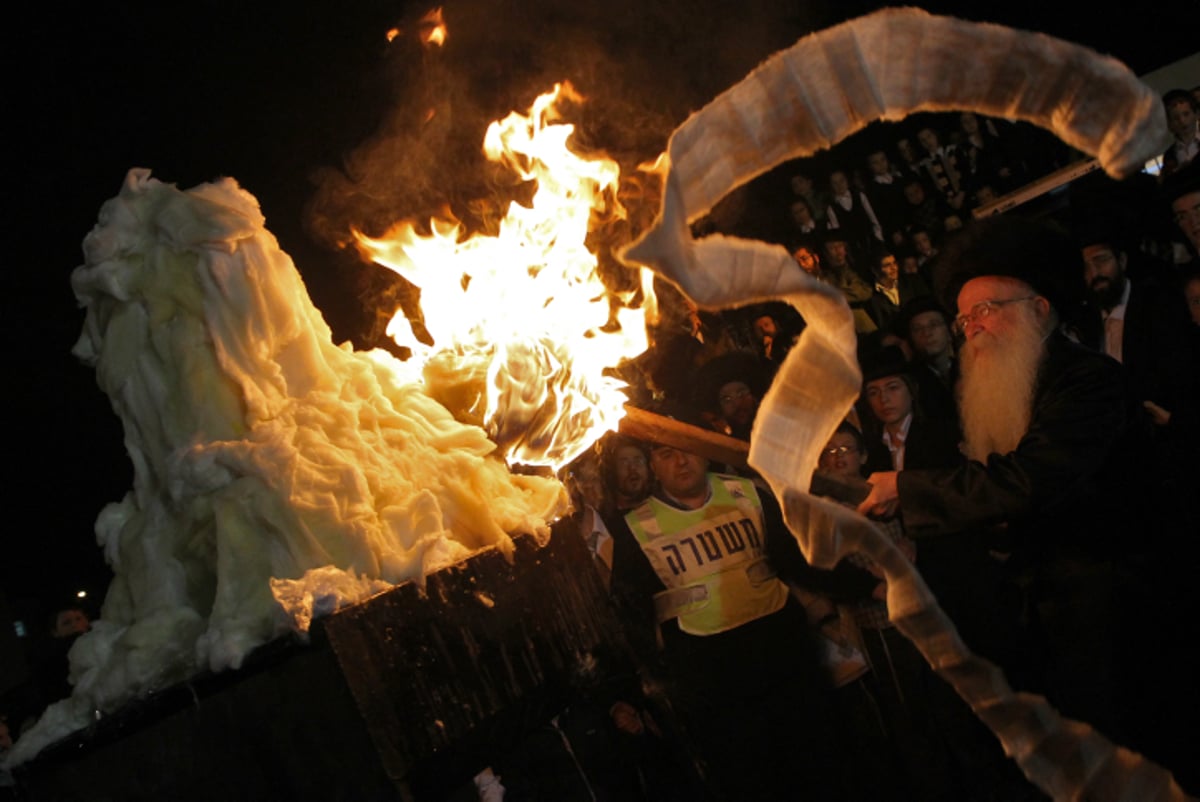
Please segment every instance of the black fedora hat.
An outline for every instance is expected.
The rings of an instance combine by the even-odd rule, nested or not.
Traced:
[[[1004,214],[975,221],[948,239],[933,263],[933,273],[936,296],[946,310],[957,311],[957,297],[963,286],[972,279],[984,277],[1002,277],[1020,280],[1049,301],[1061,315],[1081,301],[1082,287],[1079,278],[1080,251],[1074,239],[1063,227],[1052,221]]]

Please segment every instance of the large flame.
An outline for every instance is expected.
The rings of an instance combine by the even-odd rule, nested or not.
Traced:
[[[536,99],[527,117],[514,112],[488,127],[483,148],[489,159],[505,165],[536,187],[530,205],[511,202],[495,236],[467,235],[458,221],[431,220],[431,236],[419,235],[411,222],[400,223],[380,240],[355,233],[368,257],[420,287],[425,328],[433,338],[433,346],[420,342],[402,311],[393,316],[387,333],[413,353],[439,398],[458,418],[483,425],[509,462],[561,468],[619,422],[625,400],[622,382],[604,372],[647,348],[644,310],[613,302],[599,274],[597,257],[585,245],[593,210],[613,220],[626,214],[617,197],[619,167],[610,158],[583,158],[566,147],[575,126],[560,122],[556,104],[562,98],[581,100],[568,84],[559,84]],[[650,295],[651,273],[642,270],[642,289]]]

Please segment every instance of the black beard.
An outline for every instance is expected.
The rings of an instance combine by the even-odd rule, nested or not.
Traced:
[[[1095,281],[1088,289],[1088,296],[1091,302],[1099,308],[1106,311],[1110,310],[1120,303],[1124,289],[1124,281],[1108,281],[1104,286],[1097,287]]]

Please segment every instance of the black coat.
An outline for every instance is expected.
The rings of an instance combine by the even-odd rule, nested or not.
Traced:
[[[986,464],[970,459],[951,469],[902,471],[898,478],[899,504],[908,535],[916,537],[949,534],[1002,525],[1018,551],[1029,557],[1051,550],[1101,548],[1115,533],[1108,530],[1124,516],[1111,517],[1130,487],[1119,480],[1137,469],[1132,459],[1129,427],[1132,405],[1124,372],[1118,362],[1056,335],[1048,340],[1048,355],[1040,370],[1029,429],[1011,454],[990,454]]]
[[[949,467],[955,465],[963,459],[958,447],[959,439],[957,427],[950,421],[914,417],[909,429],[904,450],[904,463],[906,470]],[[892,470],[891,453],[882,439],[882,434],[873,434],[868,441],[868,459],[866,469],[868,473]]]
[[[1176,286],[1166,286],[1150,278],[1134,281],[1125,316],[1122,340],[1122,361],[1128,372],[1133,393],[1140,400],[1151,400],[1168,409],[1175,410],[1196,403],[1195,387],[1200,377],[1200,364],[1187,334],[1190,322],[1182,292]]]
[[[911,300],[919,297],[931,295],[928,285],[919,275],[903,274],[898,277],[898,283],[900,302],[896,304],[885,294],[876,288],[868,302],[867,310],[872,319],[881,331],[891,331],[898,317],[900,309]]]

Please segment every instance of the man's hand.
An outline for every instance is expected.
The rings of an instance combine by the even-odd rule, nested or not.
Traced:
[[[640,735],[643,731],[644,727],[642,719],[637,710],[627,702],[619,701],[612,706],[610,712],[613,722],[617,729],[631,735]]]
[[[1143,406],[1148,412],[1154,424],[1160,426],[1165,426],[1169,424],[1171,416],[1170,412],[1152,401],[1143,401]]]
[[[858,505],[857,510],[860,514],[881,517],[889,517],[895,514],[899,504],[897,484],[897,471],[872,473],[868,478],[868,483],[871,487],[869,495]]]

